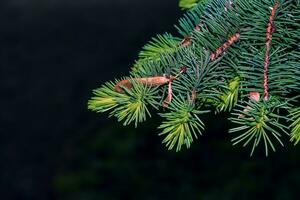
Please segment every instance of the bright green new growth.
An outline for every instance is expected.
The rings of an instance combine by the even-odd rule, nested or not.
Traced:
[[[300,109],[298,101],[300,90],[300,0],[207,0],[203,1],[195,0],[180,0],[180,7],[190,10],[179,21],[177,28],[180,36],[176,37],[168,33],[159,35],[143,48],[128,77],[124,78],[127,83],[123,85],[118,81],[105,83],[101,88],[94,90],[94,95],[88,103],[90,109],[97,112],[110,112],[110,116],[114,116],[125,125],[134,124],[145,121],[150,115],[150,110],[160,110],[163,121],[159,128],[163,132],[159,134],[165,137],[163,141],[169,149],[181,150],[182,146],[189,148],[192,142],[204,133],[204,125],[201,119],[201,114],[211,111],[211,113],[232,112],[230,119],[234,127],[229,130],[234,145],[239,144],[251,147],[251,156],[257,147],[262,145],[267,156],[270,150],[275,151],[278,144],[283,146],[283,137],[289,137],[292,142],[296,144],[300,141]],[[122,92],[116,90],[117,83],[122,88]],[[152,78],[146,82],[140,78]],[[274,15],[272,19],[272,10]]]
[[[196,7],[199,2],[204,3],[202,2],[206,2],[209,0],[180,0],[179,3],[179,7],[183,9],[183,10],[188,9],[193,9],[191,8]]]
[[[114,87],[116,83],[112,82],[109,82],[103,85],[101,88],[94,90],[94,96],[88,103],[88,109],[98,112],[104,112],[112,110],[109,116],[114,116],[118,118],[118,121],[123,121],[124,126],[128,125],[133,122],[137,127],[137,124],[141,122],[146,121],[147,116],[152,117],[148,109],[148,105],[154,108],[157,108],[157,95],[158,91],[154,88],[151,88],[141,84],[136,83],[134,80],[130,80],[133,84],[132,89],[122,88],[127,92],[123,94],[115,91]]]
[[[241,142],[244,142],[243,147],[247,146],[248,144],[252,143],[252,148],[251,155],[253,154],[254,150],[262,140],[264,144],[265,148],[266,155],[268,155],[269,147],[275,152],[275,147],[272,141],[274,139],[283,146],[281,139],[282,133],[289,135],[288,128],[284,122],[289,119],[280,115],[280,110],[289,108],[286,102],[281,102],[276,99],[272,98],[267,101],[263,100],[258,102],[253,100],[251,100],[244,105],[239,105],[239,109],[234,110],[233,117],[231,121],[239,126],[236,128],[232,128],[229,132],[233,133],[242,131],[244,133],[239,135],[232,139],[233,145],[235,145]]]
[[[293,121],[293,123],[291,125],[292,130],[291,135],[292,136],[291,141],[295,142],[295,146],[300,140],[300,107],[296,108],[291,112],[290,118],[291,117]]]
[[[194,104],[190,102],[183,99],[177,99],[176,97],[170,107],[170,112],[161,114],[162,118],[166,119],[158,128],[164,130],[159,135],[167,135],[163,141],[170,151],[173,147],[177,145],[176,150],[177,151],[181,150],[181,147],[184,143],[188,149],[193,141],[193,138],[198,139],[197,134],[202,135],[201,131],[205,130],[203,122],[199,119],[197,115],[207,112],[205,111],[201,111],[195,110]]]

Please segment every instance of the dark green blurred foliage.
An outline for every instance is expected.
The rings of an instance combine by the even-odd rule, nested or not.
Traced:
[[[206,123],[210,122],[208,129],[195,143],[190,150],[184,150],[178,153],[161,148],[160,139],[155,128],[159,122],[152,119],[150,123],[144,123],[136,129],[132,127],[124,127],[115,124],[104,127],[92,134],[82,132],[82,136],[65,146],[63,155],[54,180],[54,185],[58,200],[98,200],[141,199],[145,200],[166,199],[202,199],[206,200],[259,199],[273,199],[277,200],[288,199],[297,199],[300,184],[299,159],[300,147],[293,148],[291,143],[288,148],[282,148],[276,153],[267,158],[260,151],[250,158],[247,152],[239,147],[232,147],[229,141],[230,134],[226,133],[227,124],[221,115],[217,120],[212,120],[209,115]]]

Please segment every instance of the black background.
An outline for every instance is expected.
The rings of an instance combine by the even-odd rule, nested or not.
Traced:
[[[290,143],[286,149],[280,148],[267,159],[260,151],[251,159],[246,149],[231,146],[230,137],[227,133],[228,123],[222,116],[215,118],[209,116],[205,119],[208,129],[203,137],[196,141],[191,150],[176,153],[167,151],[160,143],[162,138],[157,136],[158,116],[135,129],[131,126],[123,128],[114,118],[110,119],[105,115],[98,115],[87,110],[87,101],[91,95],[91,90],[99,86],[104,82],[127,74],[141,47],[154,35],[166,32],[177,33],[173,26],[182,14],[177,5],[177,0],[115,0],[111,1],[97,0],[13,0],[0,2],[0,86],[1,90],[0,161],[0,199],[40,199],[71,199],[75,200],[106,199],[251,199],[295,199],[300,188],[299,147],[293,148]]]

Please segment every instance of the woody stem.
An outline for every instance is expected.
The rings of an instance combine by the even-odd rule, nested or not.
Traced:
[[[264,84],[263,82],[264,90],[264,99],[267,100],[269,99],[269,95],[268,78],[268,70],[270,63],[270,56],[272,40],[272,35],[275,31],[276,28],[275,27],[274,20],[276,12],[277,11],[279,7],[279,3],[277,2],[273,8],[272,11],[269,21],[266,34],[266,51],[264,65]]]

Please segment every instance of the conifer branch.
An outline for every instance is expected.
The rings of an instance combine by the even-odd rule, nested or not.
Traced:
[[[121,88],[124,87],[128,89],[131,89],[133,86],[133,81],[137,82],[140,84],[147,85],[145,86],[151,87],[155,87],[167,84],[167,83],[171,82],[171,79],[166,77],[167,76],[155,76],[155,77],[137,78],[133,78],[123,80],[116,83],[114,88],[116,89],[114,90],[120,93],[124,93],[125,91]]]
[[[240,33],[237,33],[231,37],[230,38],[227,42],[226,42],[213,53],[211,54],[210,58],[213,62],[215,60],[221,55],[231,46],[240,39]]]
[[[181,6],[191,9],[179,20],[177,28],[182,39],[167,34],[159,35],[150,41],[142,50],[130,73],[131,76],[120,81],[108,82],[94,91],[93,96],[88,103],[88,108],[97,112],[110,112],[110,116],[114,116],[125,125],[142,122],[150,115],[150,108],[158,109],[165,107],[160,115],[164,119],[160,127],[162,131],[160,135],[165,135],[164,142],[169,149],[175,148],[178,152],[184,144],[188,149],[191,144],[204,130],[204,125],[198,115],[211,111],[220,112],[225,111],[232,112],[231,122],[236,126],[229,133],[236,134],[232,141],[234,145],[241,143],[245,146],[251,144],[251,156],[260,143],[264,146],[265,154],[269,154],[270,149],[276,151],[276,142],[283,146],[282,135],[288,135],[296,145],[300,140],[300,122],[299,107],[294,100],[299,93],[300,83],[300,0],[268,0],[264,1],[256,0],[181,0]],[[270,6],[274,6],[270,15]],[[287,111],[290,115],[284,116]]]
[[[195,105],[181,98],[175,97],[171,104],[170,103],[170,108],[171,112],[160,114],[165,120],[158,128],[163,130],[159,135],[167,135],[163,141],[165,143],[169,150],[176,146],[176,151],[180,151],[183,144],[188,148],[190,148],[191,143],[198,138],[198,135],[202,135],[202,131],[204,130],[204,124],[197,115],[207,113],[207,111],[200,111],[195,109]]]
[[[272,36],[276,29],[274,22],[275,15],[279,7],[279,4],[278,1],[272,9],[272,13],[270,17],[267,29],[266,38],[266,52],[264,66],[264,96],[265,100],[267,100],[269,99],[269,95],[268,76],[268,68],[270,64],[270,55],[272,39]]]

